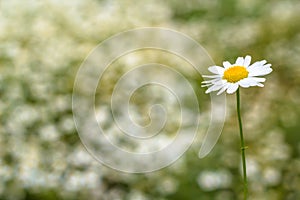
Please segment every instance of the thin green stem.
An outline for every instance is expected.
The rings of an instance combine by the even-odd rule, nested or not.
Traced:
[[[240,135],[241,143],[242,162],[243,168],[243,172],[244,190],[244,200],[248,199],[247,198],[248,190],[247,184],[248,186],[247,180],[246,165],[246,161],[245,150],[246,148],[244,140],[242,124],[241,116],[240,103],[240,92],[238,88],[236,95],[237,105],[237,111],[239,126]]]

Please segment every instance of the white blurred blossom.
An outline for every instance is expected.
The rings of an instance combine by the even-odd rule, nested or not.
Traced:
[[[232,176],[230,172],[226,170],[218,170],[214,171],[202,171],[197,178],[197,181],[200,188],[207,191],[212,191],[217,189],[230,187],[230,186],[232,183]]]

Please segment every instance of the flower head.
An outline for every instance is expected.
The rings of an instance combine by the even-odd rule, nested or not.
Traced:
[[[230,94],[234,93],[240,86],[246,88],[253,86],[257,86],[261,87],[265,86],[262,83],[267,79],[260,77],[268,74],[272,72],[271,64],[267,64],[266,60],[259,61],[254,63],[250,65],[251,60],[251,56],[247,55],[245,58],[241,57],[238,57],[235,63],[236,64],[232,64],[227,61],[223,62],[223,67],[217,66],[212,66],[207,69],[215,75],[202,75],[206,78],[210,78],[210,80],[206,80],[202,82],[202,87],[209,87],[205,92],[208,93],[219,90],[217,94],[219,95],[226,90],[227,93]]]

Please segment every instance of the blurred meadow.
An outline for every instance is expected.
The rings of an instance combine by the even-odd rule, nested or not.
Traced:
[[[174,29],[191,37],[204,47],[218,66],[225,60],[232,62],[239,56],[251,55],[254,61],[266,59],[271,64],[274,71],[269,75],[264,88],[253,87],[241,90],[244,131],[246,141],[250,200],[300,200],[300,55],[300,0],[273,0],[267,1],[251,0],[190,0],[186,1],[174,0],[159,1],[155,0],[136,1],[126,0],[43,0],[0,0],[0,191],[0,199],[7,200],[47,200],[58,199],[75,200],[88,199],[111,200],[228,200],[241,199],[242,189],[242,180],[240,164],[240,145],[235,108],[235,95],[227,95],[227,115],[225,125],[221,136],[211,153],[203,159],[198,158],[199,143],[192,146],[177,162],[159,171],[145,174],[132,174],[122,173],[101,165],[89,155],[79,139],[73,119],[72,110],[72,92],[76,73],[85,58],[100,42],[117,33],[134,28],[143,27],[162,27]],[[103,80],[104,87],[98,90],[96,98],[99,105],[109,103],[109,99],[115,83],[126,65],[153,62],[158,62],[176,66],[184,65],[180,59],[144,51],[135,53],[128,59],[121,59],[110,68]],[[186,75],[198,92],[198,97],[201,101],[200,108],[207,106],[209,98],[200,86],[202,79],[191,71]],[[143,91],[136,94],[132,99],[136,106],[136,116],[144,115],[144,106],[150,94]],[[116,131],[109,126],[112,121],[99,106],[98,117],[107,122],[108,131]],[[176,118],[168,124],[166,138],[174,132],[178,125]],[[154,88],[159,93],[153,98],[165,98]],[[141,124],[147,123],[147,119],[141,119]],[[178,115],[178,111],[174,108],[174,116]]]

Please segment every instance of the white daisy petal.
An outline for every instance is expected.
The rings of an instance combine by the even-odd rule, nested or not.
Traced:
[[[230,62],[226,61],[222,63],[224,64],[223,65],[225,68],[226,69],[232,66],[232,64]]]
[[[209,81],[204,81],[200,82],[203,84],[212,83],[215,81],[211,80],[207,80]]]
[[[267,65],[263,65],[263,67],[268,68],[269,68],[273,65],[269,64],[265,64]]]
[[[224,85],[222,89],[218,91],[217,95],[219,95],[225,91],[228,87],[228,84],[227,84],[225,85]]]
[[[264,87],[264,85],[262,83],[253,81],[252,79],[251,81],[251,86],[255,86]]]
[[[228,94],[232,94],[233,93],[237,90],[239,85],[237,84],[239,83],[231,83],[228,88],[227,91]]]
[[[202,75],[202,77],[207,78],[217,78],[217,77],[221,78],[223,76],[219,75]]]
[[[202,82],[201,87],[208,87],[214,84],[215,83],[203,83]]]
[[[254,63],[248,67],[248,70],[254,69],[258,67],[262,67],[267,61],[263,60],[262,61],[258,61]]]
[[[214,85],[212,86],[206,90],[205,94],[206,92],[206,94],[212,92],[212,91],[216,91],[222,88],[224,86],[222,85]]]
[[[258,82],[265,82],[266,79],[265,78],[257,77],[248,77],[248,80]]]
[[[213,83],[222,79],[218,78],[214,78],[214,79],[202,81],[202,83]]]
[[[244,61],[243,57],[238,57],[236,61],[235,65],[242,66],[243,66],[244,62]]]
[[[248,79],[247,77],[244,81],[244,79],[240,81],[239,80],[239,85],[241,85],[243,87],[248,86],[246,85],[252,86],[256,86],[263,85],[260,83],[266,81],[262,78],[250,77]]]
[[[215,74],[219,74],[220,75],[224,73],[225,69],[223,67],[217,66],[212,66],[208,68],[209,71]]]
[[[254,69],[254,68],[263,66],[260,62],[256,62],[254,63],[247,68],[249,70]]]
[[[251,56],[247,55],[244,60],[244,62],[243,66],[247,68],[250,64],[251,60]]]
[[[258,61],[263,65],[268,62],[265,60],[261,60],[263,61]]]
[[[255,65],[254,64],[247,68],[248,71],[254,71],[262,69],[271,69],[271,65],[267,64],[269,65],[262,65],[258,63]]]
[[[224,85],[224,81],[223,80],[219,80],[219,81],[214,82],[214,85]]]
[[[210,83],[203,83],[202,81],[201,85],[202,83],[201,87],[205,87],[208,86],[216,84],[214,82]]]
[[[269,74],[273,71],[271,68],[266,68],[268,69],[260,68],[262,69],[252,70],[254,69],[250,70],[249,71],[249,76],[263,76]]]
[[[238,82],[241,87],[247,88],[251,86],[251,82],[247,79],[249,78],[244,78],[246,79],[243,79]]]
[[[215,81],[211,83],[206,83],[202,82],[203,86],[202,84],[201,87],[205,87],[215,85],[223,85],[224,83],[224,81],[222,80],[217,80],[219,81]]]
[[[264,87],[264,85],[260,83],[257,83],[257,86],[260,87]]]

